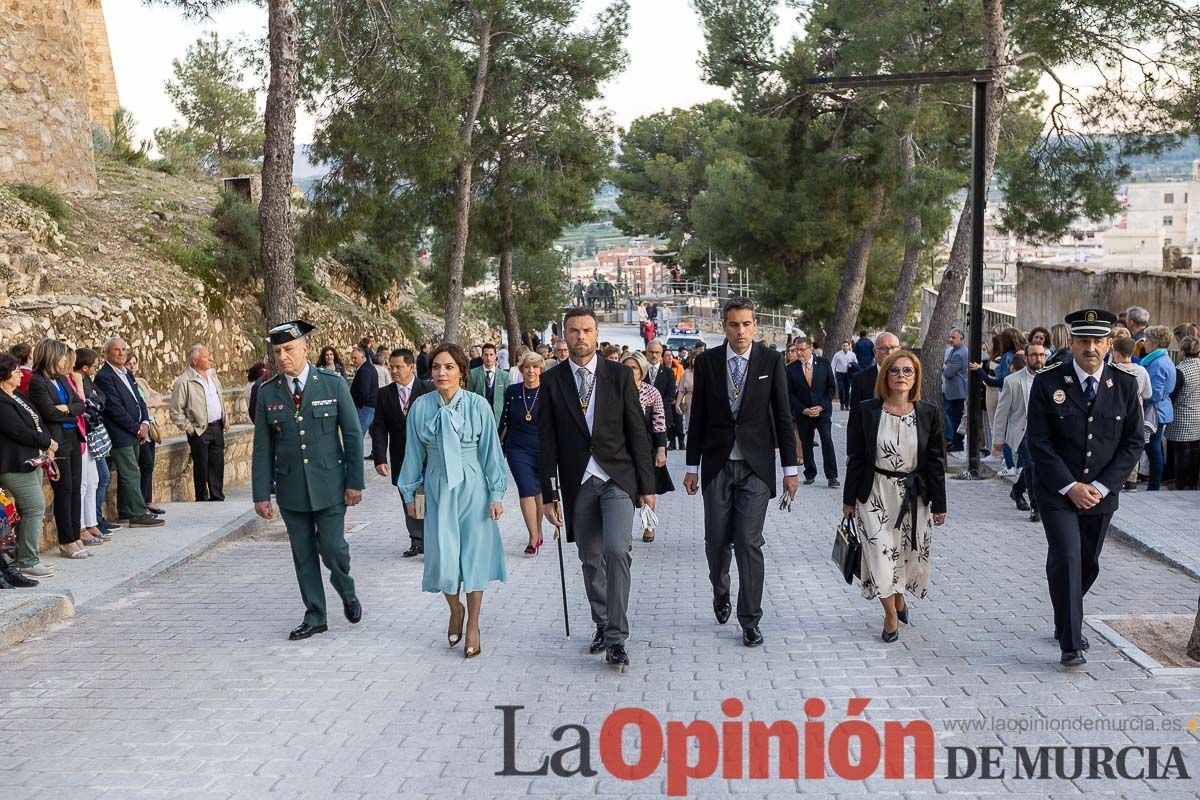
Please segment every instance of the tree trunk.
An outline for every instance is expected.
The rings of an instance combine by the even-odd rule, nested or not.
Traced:
[[[905,236],[905,245],[903,258],[885,329],[899,336],[908,319],[918,272],[921,246],[922,221],[910,202],[903,218]],[[904,190],[911,189],[914,180],[915,162],[915,149],[911,130],[900,141],[901,166],[903,171],[902,186]]]
[[[1194,626],[1186,650],[1188,657],[1196,661],[1200,661],[1200,603],[1198,603],[1198,608]]]
[[[506,244],[501,253],[499,263],[499,289],[504,326],[508,339],[510,353],[515,353],[516,346],[521,342],[520,332],[521,328],[513,288],[513,250],[511,244]]]
[[[486,88],[490,56],[491,34],[491,18],[481,17],[479,21],[479,44],[477,70],[470,105],[465,114],[460,134],[462,153],[458,167],[455,203],[455,220],[451,254],[445,331],[443,341],[459,343],[464,291],[463,277],[468,241],[474,155],[472,147],[474,129]]]
[[[877,183],[872,190],[868,218],[859,238],[850,245],[843,270],[836,308],[822,345],[826,351],[832,353],[839,342],[852,339],[852,334],[860,312],[867,274],[871,250],[881,222],[886,196],[885,188],[882,183]]]
[[[259,212],[265,300],[265,317],[268,328],[295,319],[298,314],[295,278],[293,223],[290,202],[293,169],[296,92],[298,62],[296,51],[297,20],[293,0],[268,0],[270,77],[266,103],[262,193]]]
[[[971,193],[968,197],[961,212],[947,265],[939,286],[939,295],[928,325],[921,352],[923,375],[922,398],[940,404],[944,348],[950,329],[956,321],[969,266],[972,227],[971,216]],[[985,195],[993,173],[1005,101],[1005,63],[1007,55],[1007,39],[1003,16],[1003,0],[982,0],[988,65],[995,77],[988,93],[984,138],[984,187]]]

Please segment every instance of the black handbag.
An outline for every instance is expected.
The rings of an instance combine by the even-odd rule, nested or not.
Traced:
[[[856,530],[853,517],[846,517],[835,529],[835,537],[832,550],[832,561],[838,568],[847,584],[852,584],[854,578],[859,576],[862,553],[861,541]]]

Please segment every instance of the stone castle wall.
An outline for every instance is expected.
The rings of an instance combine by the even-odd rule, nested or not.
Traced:
[[[103,8],[100,0],[77,0],[87,65],[87,87],[90,118],[94,125],[99,125],[107,130],[111,128],[113,114],[120,105]]]
[[[91,130],[93,119],[109,119],[118,102],[115,79],[100,0],[0,0],[0,183],[29,183],[49,186],[61,191],[94,191],[97,187]]]

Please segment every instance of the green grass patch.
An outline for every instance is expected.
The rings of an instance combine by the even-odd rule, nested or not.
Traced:
[[[7,187],[14,195],[27,204],[42,210],[61,226],[65,224],[70,218],[70,210],[63,197],[52,189],[47,187],[24,183],[17,183]]]

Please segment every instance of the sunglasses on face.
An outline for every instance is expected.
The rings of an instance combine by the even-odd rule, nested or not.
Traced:
[[[892,366],[888,371],[890,375],[895,376],[912,377],[915,373],[915,369],[911,367],[904,367]]]

